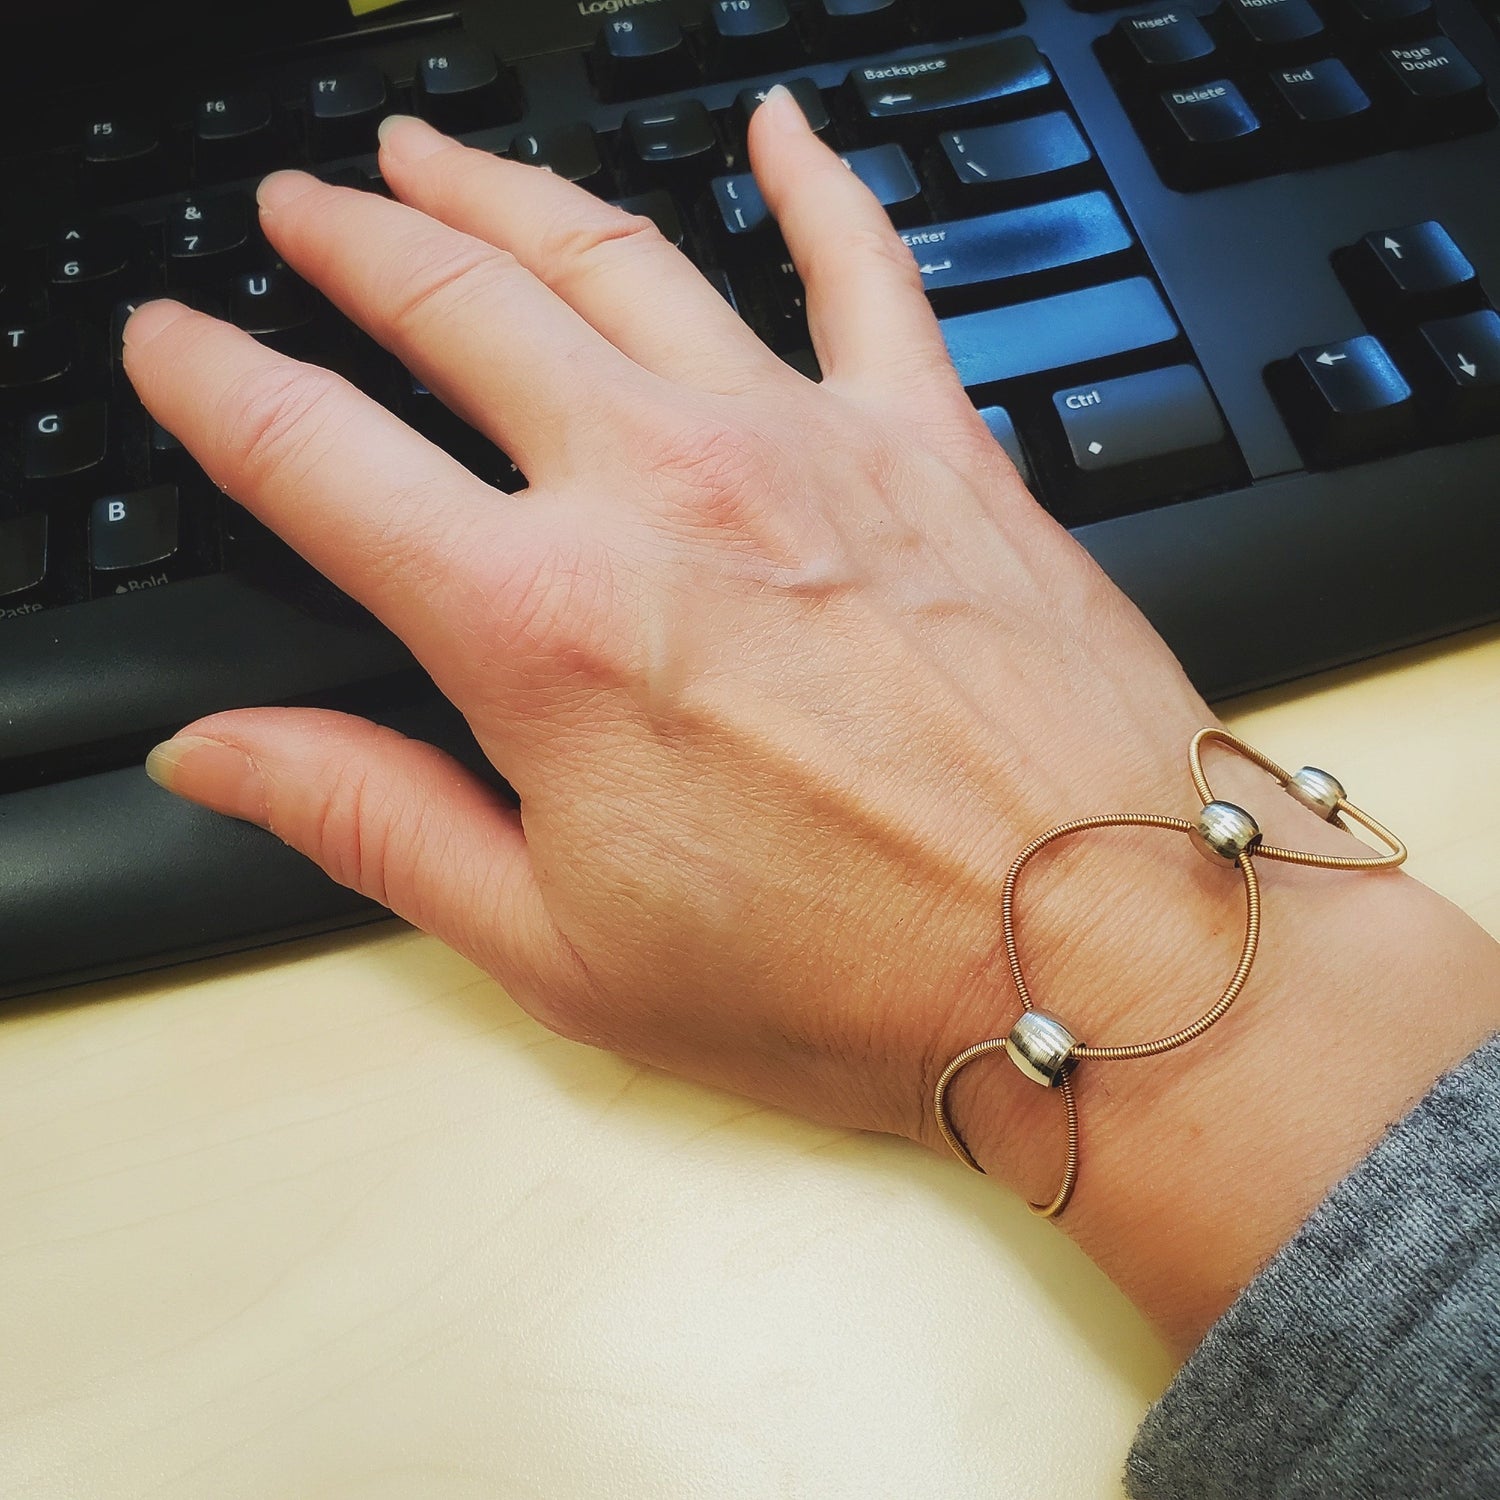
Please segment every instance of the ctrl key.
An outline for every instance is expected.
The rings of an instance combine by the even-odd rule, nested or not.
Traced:
[[[1352,339],[1300,349],[1291,359],[1270,367],[1266,377],[1292,433],[1307,460],[1313,465],[1328,466],[1350,463],[1407,445],[1413,433],[1416,407],[1412,389],[1379,340],[1368,334]]]
[[[1059,391],[1052,400],[1073,460],[1065,491],[1072,503],[1061,518],[1075,524],[1177,499],[1234,482],[1241,474],[1237,453],[1222,416],[1202,374],[1193,365],[1178,365]]]

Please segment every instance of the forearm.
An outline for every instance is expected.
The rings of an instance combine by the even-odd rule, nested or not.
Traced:
[[[1074,1201],[1059,1222],[1185,1354],[1326,1193],[1438,1077],[1500,1025],[1500,946],[1452,905],[1406,875],[1302,869],[1261,863],[1265,935],[1246,990],[1222,1022],[1182,1049],[1146,1060],[1082,1063],[1075,1074],[1082,1130],[1083,1173]],[[1172,848],[1171,834],[1129,830],[1062,852],[1017,892],[1019,944],[1038,1007],[1055,1011],[1083,1041],[1127,1043],[1168,1032],[1204,1010],[1232,970],[1244,915],[1239,880]],[[1062,1101],[1031,1084],[999,1057],[975,1065],[954,1081],[953,1119],[986,1169],[1035,1200],[1052,1196],[1063,1157]],[[1347,853],[1348,838],[1301,809],[1258,770],[1226,758],[1212,767],[1218,794],[1254,810],[1270,842]],[[1002,958],[980,978],[963,1008],[972,1041],[1007,1030],[1017,1006]],[[1141,809],[1191,813],[1184,758],[1179,758],[1177,796]]]

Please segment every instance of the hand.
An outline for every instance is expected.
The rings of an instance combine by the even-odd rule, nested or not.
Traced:
[[[262,185],[262,225],[276,251],[519,463],[531,488],[499,495],[337,377],[280,357],[224,325],[169,303],[146,306],[126,328],[126,367],[147,406],[223,487],[401,635],[520,797],[519,815],[441,753],[360,721],[328,712],[263,708],[211,716],[153,753],[152,771],[177,793],[260,825],[491,971],[541,1021],[564,1034],[821,1119],[933,1141],[931,1085],[949,1055],[1008,1026],[1015,1004],[997,958],[999,882],[1019,845],[1060,819],[1119,809],[1193,811],[1183,749],[1210,714],[1158,638],[1080,549],[1030,498],[960,388],[908,252],[875,202],[778,92],[752,118],[751,158],[802,278],[823,382],[814,385],[777,359],[656,230],[541,171],[461,148],[415,121],[391,121],[380,157],[395,203],[282,173]],[[1136,1032],[1192,1009],[1234,944],[1235,888],[1189,856],[1150,859],[1153,917],[1114,922],[1117,903],[1140,903],[1141,848],[1119,864],[1082,851],[1040,897],[1026,942],[1037,995],[1070,997],[1103,1030]],[[980,1156],[1044,1197],[1055,1175],[1054,1103],[1000,1081],[955,1091],[955,1115],[984,1138]],[[1339,836],[1282,797],[1302,839]]]
[[[335,713],[268,709],[221,714],[192,726],[154,761],[181,794],[264,824],[330,872],[473,957],[551,1028],[832,1121],[924,1136],[929,1063],[943,1036],[972,1039],[991,989],[998,881],[1017,842],[1059,816],[1152,793],[1206,712],[1160,643],[1069,537],[1032,502],[958,384],[911,257],[872,198],[780,95],[753,117],[754,163],[803,277],[824,384],[814,385],[777,359],[655,229],[542,172],[459,147],[414,120],[391,122],[380,160],[399,205],[284,173],[262,187],[262,224],[274,249],[514,458],[532,483],[522,496],[498,495],[334,376],[281,358],[228,327],[166,303],[142,311],[127,329],[127,367],[144,401],[219,483],[405,638],[521,798],[520,817],[435,751]]]

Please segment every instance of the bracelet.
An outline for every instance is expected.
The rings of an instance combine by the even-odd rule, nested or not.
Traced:
[[[1063,1102],[1066,1128],[1066,1160],[1061,1185],[1050,1202],[1029,1204],[1033,1214],[1050,1218],[1062,1214],[1075,1188],[1079,1155],[1078,1112],[1071,1075],[1079,1061],[1137,1059],[1167,1052],[1199,1037],[1225,1015],[1245,985],[1256,955],[1261,927],[1261,900],[1255,858],[1336,870],[1380,870],[1400,866],[1408,850],[1393,834],[1348,800],[1335,777],[1309,766],[1291,775],[1259,751],[1226,730],[1205,727],[1194,736],[1189,747],[1189,768],[1202,809],[1193,821],[1166,815],[1122,813],[1086,817],[1055,826],[1031,841],[1012,861],[1002,886],[1001,919],[1005,951],[1023,1012],[1007,1035],[977,1042],[954,1057],[936,1083],[933,1102],[937,1126],[953,1152],[973,1170],[984,1172],[948,1118],[946,1095],[953,1078],[973,1061],[992,1052],[1004,1051],[1022,1074],[1043,1087],[1058,1089]],[[1014,899],[1019,876],[1030,860],[1052,842],[1090,830],[1123,826],[1167,829],[1187,834],[1194,847],[1212,863],[1233,865],[1241,875],[1246,901],[1245,939],[1233,976],[1213,1004],[1191,1024],[1158,1039],[1125,1045],[1085,1045],[1055,1015],[1035,1009],[1020,960],[1014,929]],[[1347,858],[1281,848],[1264,843],[1256,820],[1240,806],[1216,799],[1202,765],[1202,747],[1210,742],[1226,746],[1269,773],[1297,801],[1348,833],[1347,816],[1387,846],[1389,854]]]

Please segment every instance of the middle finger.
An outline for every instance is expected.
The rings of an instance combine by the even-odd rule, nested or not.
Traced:
[[[503,449],[533,483],[551,485],[591,466],[609,449],[615,411],[624,419],[653,378],[619,351],[509,254],[433,220],[414,209],[370,194],[326,185],[304,174],[287,172],[266,179],[259,190],[262,224],[269,241],[290,265],[391,351],[449,406]]]
[[[458,229],[506,249],[629,356],[663,377],[729,396],[787,375],[784,367],[694,266],[646,219],[623,211],[549,172],[464,147],[415,118],[393,117],[381,128],[381,168],[386,180],[404,201]]]

